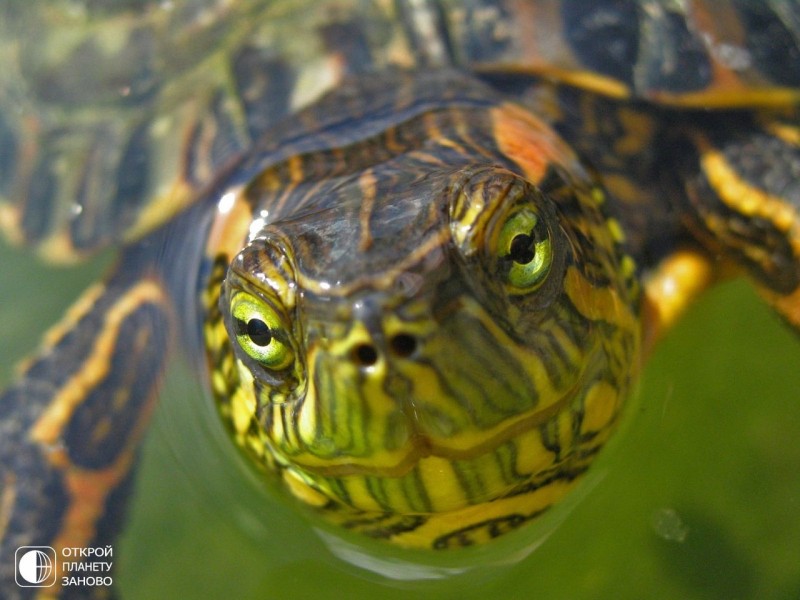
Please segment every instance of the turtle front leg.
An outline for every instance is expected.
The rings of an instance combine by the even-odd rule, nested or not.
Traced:
[[[113,562],[113,541],[120,528],[139,443],[151,413],[168,348],[173,318],[167,293],[159,278],[122,265],[106,283],[92,287],[74,304],[63,321],[49,331],[38,354],[27,362],[17,380],[0,395],[0,589],[3,597],[52,597],[77,592],[80,597],[103,592],[96,577],[111,578],[110,567]],[[20,575],[31,574],[18,566],[23,546],[49,546],[55,555],[52,587],[18,587]]]
[[[738,123],[732,118],[720,119],[719,125],[711,127],[690,133],[691,147],[684,155],[684,187],[689,210],[685,211],[689,228],[719,257],[730,259],[753,277],[762,294],[789,324],[800,332],[800,125],[800,106],[791,111],[778,113],[766,112],[758,115],[742,114]]]

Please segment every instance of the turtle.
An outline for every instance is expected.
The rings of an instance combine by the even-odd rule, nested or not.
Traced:
[[[109,547],[122,526],[137,455],[172,347],[180,344],[206,381],[224,429],[258,474],[336,531],[424,552],[482,545],[539,519],[581,482],[619,423],[645,357],[702,291],[732,274],[748,276],[789,327],[800,330],[800,4],[795,2],[505,1],[288,2],[199,0],[190,4],[62,0],[43,5],[12,3],[2,5],[0,105],[0,222],[12,241],[29,243],[47,260],[73,263],[111,245],[118,256],[106,279],[86,290],[0,397],[0,532],[4,558],[23,546],[49,547],[81,558],[56,568],[51,594],[102,593],[107,580],[81,576],[92,555]],[[19,561],[0,564],[2,588],[18,594]]]

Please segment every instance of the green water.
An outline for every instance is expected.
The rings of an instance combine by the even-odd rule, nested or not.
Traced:
[[[129,529],[114,549],[117,587],[124,598],[458,598],[599,598],[798,599],[800,588],[800,340],[782,327],[744,282],[736,282],[711,292],[662,344],[646,369],[626,430],[597,466],[594,486],[538,550],[515,565],[486,568],[439,581],[394,583],[335,558],[304,518],[263,492],[219,434],[195,375],[179,364],[173,365],[146,449]],[[102,268],[101,263],[66,271],[32,267],[28,257],[0,250],[0,337],[3,355],[0,379],[7,380],[12,362],[34,347],[39,334]],[[464,562],[495,562],[491,547],[486,554],[463,556]]]

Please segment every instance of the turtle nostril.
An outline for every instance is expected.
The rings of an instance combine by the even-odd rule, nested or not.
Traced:
[[[362,366],[372,366],[378,361],[378,354],[376,350],[372,345],[366,344],[361,344],[353,350],[353,358],[356,363]]]
[[[393,337],[390,342],[392,351],[399,357],[406,358],[412,355],[415,351],[417,347],[417,341],[412,335],[406,334],[398,334]]]

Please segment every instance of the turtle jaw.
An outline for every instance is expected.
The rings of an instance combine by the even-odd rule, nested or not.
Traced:
[[[549,472],[569,471],[571,465],[579,462],[569,446],[578,442],[562,437],[563,448],[548,445],[547,437],[554,432],[566,433],[569,415],[586,397],[592,386],[582,377],[574,386],[544,408],[524,414],[499,425],[489,432],[476,432],[451,442],[431,430],[431,425],[421,422],[420,412],[407,415],[408,411],[398,410],[394,413],[395,429],[390,434],[405,441],[392,452],[385,448],[367,456],[354,457],[343,454],[334,458],[314,456],[307,452],[289,459],[289,472],[329,498],[361,511],[406,514],[446,513],[493,501],[509,495]],[[404,408],[413,408],[417,399],[404,399]],[[316,440],[321,447],[329,440]],[[463,447],[465,441],[472,442],[472,447]],[[615,405],[619,399],[615,396],[611,400]]]

